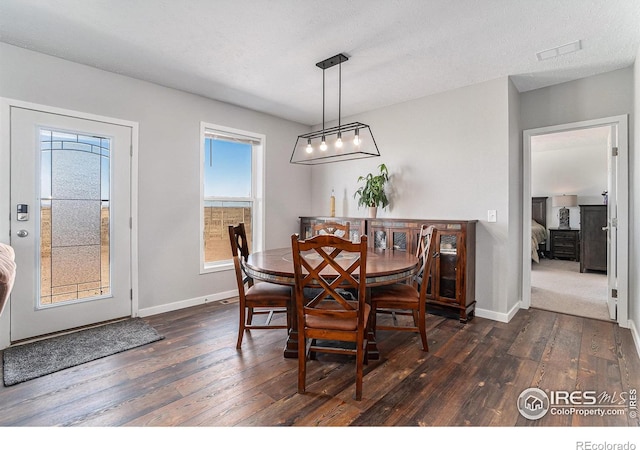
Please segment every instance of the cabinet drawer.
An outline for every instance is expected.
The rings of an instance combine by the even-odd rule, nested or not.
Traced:
[[[571,249],[575,247],[576,245],[576,241],[570,242],[555,242],[554,240],[554,249],[560,250],[561,249]]]
[[[576,240],[576,235],[575,233],[571,234],[558,234],[554,233],[553,241],[558,244],[563,243],[574,243]]]

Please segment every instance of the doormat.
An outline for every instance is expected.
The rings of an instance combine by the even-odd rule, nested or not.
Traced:
[[[10,386],[45,375],[144,345],[153,342],[164,339],[155,329],[139,318],[133,318],[46,339],[30,343],[7,348],[3,352],[4,386]]]

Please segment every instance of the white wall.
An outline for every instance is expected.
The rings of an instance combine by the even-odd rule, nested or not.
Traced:
[[[513,255],[517,253],[519,230],[509,234],[512,226],[521,227],[520,222],[510,223],[512,207],[518,208],[521,196],[509,201],[514,191],[519,193],[518,174],[521,163],[518,153],[519,133],[509,128],[518,121],[509,117],[510,102],[517,106],[517,95],[510,96],[510,82],[507,77],[383,108],[343,120],[343,124],[356,120],[370,125],[382,157],[314,166],[312,180],[312,215],[328,214],[331,189],[336,189],[336,211],[343,216],[366,217],[367,211],[359,209],[353,195],[358,186],[357,177],[377,170],[377,164],[386,163],[391,175],[391,205],[388,210],[378,211],[379,217],[478,220],[476,291],[478,314],[503,319],[519,300],[518,288],[521,273],[505,278],[519,263]],[[488,209],[497,209],[497,223],[487,223]]]
[[[296,216],[308,214],[310,168],[289,164],[289,158],[297,135],[309,131],[309,127],[246,109],[59,59],[5,44],[0,44],[0,96],[40,104],[133,121],[139,123],[139,171],[138,176],[139,206],[139,310],[156,311],[169,307],[173,303],[210,296],[235,289],[235,280],[230,271],[199,275],[199,183],[200,121],[266,134],[266,247],[288,246],[290,234],[297,231]],[[8,198],[7,185],[1,184],[0,203],[7,209]],[[7,330],[8,313],[7,309],[0,320],[0,336]],[[2,215],[0,231],[8,229],[7,215]],[[8,242],[6,231],[0,238],[1,242]],[[2,155],[0,161],[8,161],[8,155]]]
[[[627,68],[527,92],[521,93],[521,124],[523,130],[543,127],[632,113],[633,107],[633,68]],[[630,126],[630,133],[634,132]]]
[[[608,149],[606,145],[598,145],[574,146],[546,151],[537,151],[535,139],[532,139],[531,152],[531,190],[532,196],[547,196],[547,228],[557,227],[559,223],[558,214],[559,208],[552,207],[552,196],[565,194],[578,196],[578,205],[597,204],[603,204],[602,191],[607,190],[607,153]],[[580,207],[569,207],[570,213],[570,224],[572,228],[580,228]]]

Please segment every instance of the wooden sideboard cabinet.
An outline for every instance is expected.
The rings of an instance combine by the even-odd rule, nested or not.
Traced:
[[[438,253],[428,292],[427,307],[429,312],[457,317],[464,324],[475,315],[475,275],[476,221],[434,220],[377,218],[373,219],[310,217],[300,217],[300,235],[305,238],[310,237],[312,226],[320,221],[350,222],[351,235],[354,231],[362,235],[367,235],[370,248],[400,251],[416,252],[421,224],[436,226],[439,231],[439,237],[436,249]]]
[[[606,229],[607,225],[607,205],[580,205],[580,225],[581,229],[580,250],[580,272],[584,273],[586,270],[603,271],[607,271],[607,233]]]

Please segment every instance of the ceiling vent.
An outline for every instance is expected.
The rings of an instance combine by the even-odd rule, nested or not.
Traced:
[[[577,41],[553,48],[536,53],[538,60],[541,61],[557,57],[571,53],[576,52],[582,49],[581,40],[577,40]]]

